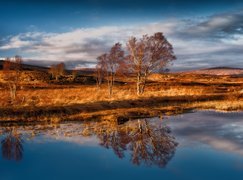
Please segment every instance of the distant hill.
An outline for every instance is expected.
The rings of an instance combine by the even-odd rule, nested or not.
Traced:
[[[211,68],[203,69],[184,71],[178,72],[171,72],[171,74],[195,74],[214,75],[243,75],[243,68],[239,68],[223,67],[215,67]],[[47,72],[49,68],[47,67],[40,66],[36,65],[22,64],[23,70],[36,71],[38,71]],[[95,73],[95,69],[93,68],[79,68],[81,69],[77,69],[78,73],[78,74],[89,75],[94,75]],[[1,70],[3,66],[2,66],[4,61],[2,60],[0,60],[0,70]],[[71,70],[65,70],[69,73],[71,73]]]
[[[176,73],[185,74],[197,74],[214,75],[243,75],[243,68],[239,68],[223,67],[212,67],[214,68],[201,69],[193,70],[178,72],[171,72],[171,74],[178,74]],[[81,68],[77,70],[83,73],[81,74],[93,74],[95,73],[95,69],[93,68]]]
[[[23,64],[22,65],[23,70],[30,71],[38,71],[47,72],[49,68],[47,67],[35,65]],[[78,74],[87,75],[93,75],[95,73],[95,69],[93,68],[79,68],[81,69],[77,69],[78,73]],[[4,69],[3,68],[3,62],[5,61],[1,60],[0,61],[0,70]],[[71,73],[72,70],[66,70],[67,73]]]
[[[22,64],[22,72],[20,78],[22,82],[33,83],[37,83],[50,82],[50,75],[48,72],[49,67],[45,67],[36,65]],[[95,79],[93,76],[95,72],[95,69],[86,68],[82,68],[77,70],[77,75],[78,73],[79,77],[76,77],[75,83],[92,84],[96,84]],[[74,82],[71,76],[72,70],[66,70],[66,76],[64,76],[59,79],[60,83],[73,82]],[[5,81],[3,77],[3,73],[1,70],[3,69],[3,65],[4,61],[2,60],[0,60],[0,83]]]
[[[96,73],[96,69],[94,68],[80,68],[76,70],[81,74],[86,75],[94,75]]]
[[[46,67],[39,66],[33,65],[23,64],[22,66],[23,70],[26,70],[35,71],[33,70],[38,71],[46,71],[49,69]],[[5,61],[1,60],[0,61],[0,70],[4,69],[3,68],[3,62]]]
[[[193,70],[181,72],[178,73],[182,74],[197,74],[214,75],[243,75],[243,68],[239,68],[223,67],[212,67],[214,68],[201,69],[197,70]]]

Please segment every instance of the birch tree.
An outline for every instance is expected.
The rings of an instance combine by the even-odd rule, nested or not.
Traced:
[[[124,60],[124,51],[122,49],[122,45],[120,43],[116,43],[111,49],[109,53],[107,65],[107,79],[109,91],[109,95],[112,96],[114,83],[115,81],[115,76],[120,63],[120,62]]]
[[[113,93],[113,88],[115,80],[116,73],[120,63],[121,62],[124,60],[124,51],[122,50],[122,46],[120,43],[116,43],[115,46],[114,44],[108,53],[103,54],[97,58],[97,68],[96,66],[97,72],[97,83],[100,84],[101,84],[102,76],[103,74],[106,78],[108,87],[108,91],[110,96],[111,97]]]
[[[97,87],[99,88],[101,85],[103,81],[105,74],[106,76],[107,70],[106,72],[107,66],[107,62],[108,56],[105,52],[105,54],[103,54],[97,57],[96,73],[96,79]]]
[[[9,59],[11,58],[6,58],[6,59],[3,64],[3,68],[4,80],[7,82],[10,95],[10,100],[12,104],[15,101],[16,97],[17,88],[19,84],[20,80],[21,73],[22,67],[22,57],[18,56],[16,56],[15,55],[14,60]]]
[[[174,56],[173,48],[172,46],[161,32],[158,32],[151,36],[145,35],[140,39],[134,38],[136,37],[131,37],[127,43],[127,47],[129,54],[127,58],[126,57],[126,62],[127,66],[126,67],[131,73],[135,73],[137,78],[136,80],[137,92],[138,95],[142,94],[144,91],[148,75],[152,73],[153,72],[161,72],[165,71],[168,64],[172,61],[176,59],[175,54]]]
[[[59,78],[65,74],[65,64],[63,63],[58,63],[60,64],[52,65],[50,67],[49,72],[51,75],[53,79],[54,77],[57,82]]]

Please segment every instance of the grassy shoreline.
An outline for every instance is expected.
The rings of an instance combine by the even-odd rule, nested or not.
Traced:
[[[204,95],[202,96],[190,96],[170,97],[166,97],[140,98],[136,100],[114,101],[103,101],[79,104],[75,104],[66,106],[42,106],[10,107],[0,108],[0,123],[11,122],[49,122],[72,121],[99,120],[124,121],[129,119],[133,119],[147,117],[162,117],[166,115],[180,114],[186,111],[204,109],[211,109],[225,111],[232,111],[243,110],[243,99],[231,100],[225,99],[225,97],[221,95]]]
[[[18,90],[16,102],[12,105],[9,104],[9,93],[7,89],[0,88],[0,123],[17,122],[21,123],[26,122],[49,122],[98,120],[123,121],[130,119],[149,117],[162,117],[165,115],[182,113],[186,111],[201,109],[211,109],[223,111],[230,111],[243,110],[243,77],[219,76],[185,75],[163,75],[153,74],[150,79],[146,87],[146,91],[143,95],[137,96],[134,82],[123,78],[119,79],[122,84],[116,84],[113,91],[113,96],[110,98],[108,94],[106,84],[104,84],[98,89],[95,84],[91,85],[79,84],[56,84],[40,83],[33,85],[23,83]]]

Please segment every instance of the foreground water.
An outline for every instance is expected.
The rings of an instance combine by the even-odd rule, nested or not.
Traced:
[[[0,180],[57,179],[138,179],[184,179],[189,180],[204,179],[243,179],[243,112],[225,113],[210,111],[199,111],[176,116],[168,117],[162,120],[157,118],[136,120],[119,125],[115,123],[105,122],[75,123],[66,123],[58,125],[14,126],[4,127],[0,127],[1,152],[0,161]]]

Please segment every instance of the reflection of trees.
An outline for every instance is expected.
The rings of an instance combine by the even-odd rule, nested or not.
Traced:
[[[2,141],[1,140],[2,150],[2,156],[7,159],[9,160],[13,160],[11,159],[18,161],[22,159],[23,153],[23,147],[22,145],[23,141],[20,134],[18,133],[16,129],[12,128],[6,128],[4,132],[3,133],[4,137]]]
[[[27,138],[27,140],[39,135],[62,139],[63,138],[70,138],[84,136],[95,136],[100,140],[100,145],[106,148],[112,149],[119,158],[123,158],[128,154],[132,163],[138,165],[144,164],[147,165],[155,165],[163,168],[173,156],[177,145],[177,143],[172,135],[171,137],[169,128],[157,121],[149,121],[145,119],[142,120],[138,120],[130,121],[124,124],[119,125],[115,122],[108,121],[94,122],[74,123],[52,124],[35,125],[4,127],[0,127],[0,133],[3,139],[1,142],[2,148],[2,155],[7,159],[21,160],[23,153],[23,137]],[[21,134],[17,133],[21,131]]]
[[[18,161],[22,160],[24,151],[23,145],[24,141],[24,138],[30,140],[36,136],[36,135],[45,134],[53,135],[57,136],[57,132],[55,131],[59,128],[59,124],[41,124],[39,125],[30,125],[24,126],[12,125],[0,127],[0,133],[1,143],[2,157],[9,160],[13,160]],[[22,131],[21,132],[21,133],[18,132]]]
[[[127,123],[123,125],[118,125],[115,123],[108,122],[92,123],[86,123],[85,127],[83,132],[87,135],[96,135],[100,140],[101,145],[107,148],[111,148],[119,158],[123,158],[128,151],[131,155],[131,162],[137,165],[143,164],[148,165],[156,165],[160,167],[164,167],[171,158],[173,157],[177,144],[175,140],[170,134],[168,127],[160,126],[156,123],[150,122],[146,120],[140,120]]]

